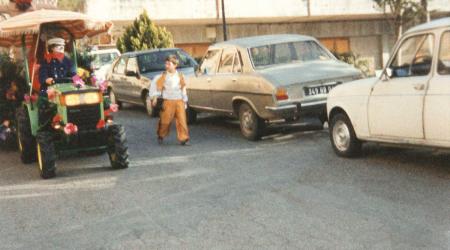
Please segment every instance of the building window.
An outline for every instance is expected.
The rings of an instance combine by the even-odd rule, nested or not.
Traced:
[[[350,43],[349,38],[320,38],[319,41],[333,53],[337,53],[339,54],[346,53],[350,52]]]

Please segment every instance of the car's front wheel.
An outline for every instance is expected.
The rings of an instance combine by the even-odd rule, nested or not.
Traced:
[[[119,107],[120,109],[122,106],[122,102],[119,101],[116,96],[114,91],[111,89],[110,88],[109,94],[110,100],[112,104],[117,104]]]
[[[348,116],[342,113],[340,113],[335,115],[331,118],[329,130],[330,130],[330,138],[333,148],[337,155],[344,157],[355,157],[361,154],[361,150],[362,146],[361,142],[357,138],[353,127]]]
[[[240,105],[239,110],[239,116],[241,132],[244,137],[249,140],[255,141],[260,139],[262,135],[265,125],[265,124],[264,120],[260,118],[257,114],[247,103],[244,103]]]

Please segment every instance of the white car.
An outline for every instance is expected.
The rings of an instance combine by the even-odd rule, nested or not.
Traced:
[[[94,50],[89,52],[89,53],[92,57],[92,66],[94,70],[94,73],[99,80],[105,80],[106,78],[107,73],[111,66],[114,60],[121,55],[119,51],[116,49],[102,49],[100,50]]]
[[[355,81],[334,88],[329,94],[327,101],[327,112],[330,123],[330,139],[335,152],[340,156],[348,157],[357,156],[361,151],[361,144],[365,141],[435,147],[440,148],[450,148],[450,18],[444,18],[417,26],[407,31],[396,44],[393,54],[380,77]]]

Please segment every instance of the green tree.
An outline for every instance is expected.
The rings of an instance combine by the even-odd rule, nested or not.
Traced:
[[[118,39],[117,43],[117,47],[122,53],[131,51],[135,51],[158,48],[162,48],[173,47],[173,39],[172,34],[163,27],[160,27],[154,24],[150,19],[146,11],[144,11],[139,17],[135,19],[132,25],[126,27],[124,34]]]
[[[73,11],[78,12],[85,12],[86,0],[58,0],[58,5],[57,3],[58,9]]]
[[[393,27],[397,38],[402,34],[403,28],[405,26],[409,26],[414,25],[425,19],[427,10],[427,0],[373,0],[378,6],[383,9],[385,14]]]
[[[28,92],[28,86],[25,79],[23,67],[21,62],[16,62],[10,57],[8,53],[2,52],[0,54],[0,91],[7,89],[12,81],[16,81],[20,90],[23,92]]]

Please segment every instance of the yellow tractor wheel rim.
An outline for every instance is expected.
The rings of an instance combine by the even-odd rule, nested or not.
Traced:
[[[42,160],[42,158],[40,144],[37,144],[38,161],[39,167],[42,172],[43,167]]]
[[[23,148],[21,140],[20,135],[18,135],[18,144],[20,152],[23,152]]]

